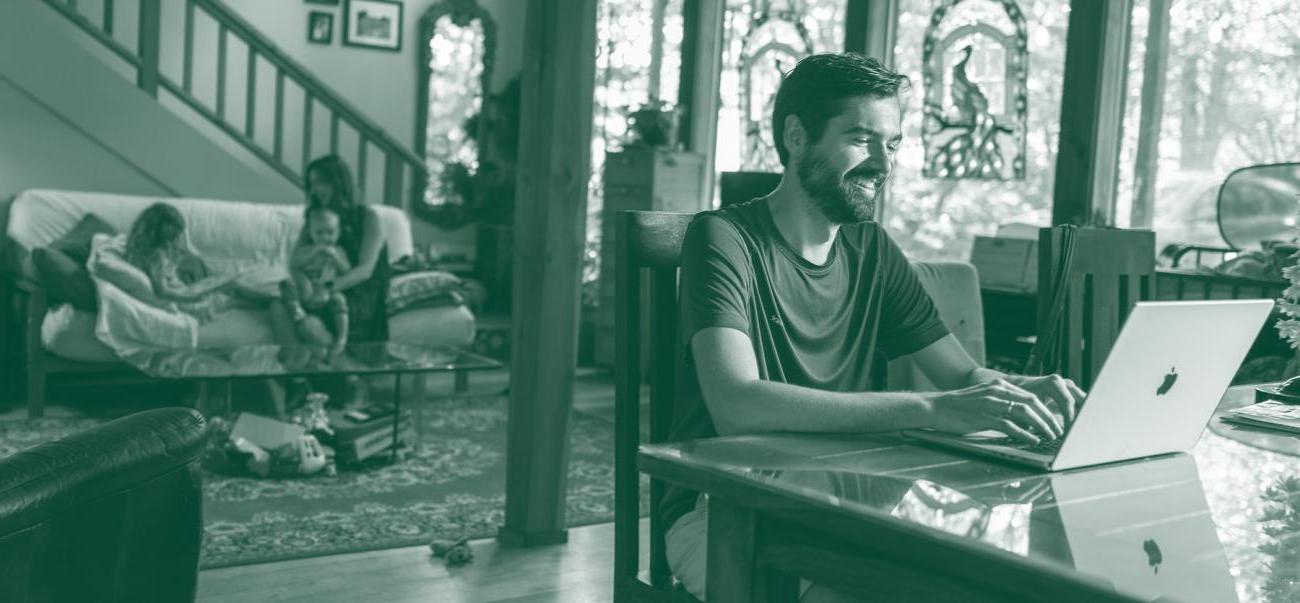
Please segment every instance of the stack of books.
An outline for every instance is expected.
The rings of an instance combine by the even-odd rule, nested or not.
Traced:
[[[403,411],[395,426],[392,407],[372,407],[359,410],[345,411],[330,411],[331,428],[335,431],[333,445],[338,463],[354,463],[361,462],[373,457],[390,453],[393,445],[393,435],[395,428],[398,434],[397,441],[399,446],[415,440],[414,422],[409,411]]]
[[[1269,428],[1297,434],[1300,434],[1300,405],[1290,404],[1273,400],[1268,400],[1233,410],[1224,414],[1220,419],[1224,422],[1255,427]]]

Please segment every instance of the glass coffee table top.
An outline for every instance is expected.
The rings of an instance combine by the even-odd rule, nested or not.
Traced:
[[[349,344],[337,352],[327,346],[305,345],[260,345],[229,348],[199,349],[144,349],[124,355],[123,359],[151,377],[166,379],[191,380],[285,377],[308,377],[316,375],[341,375],[392,374],[421,372],[466,371],[497,369],[503,366],[497,361],[458,348],[387,342],[360,342]]]

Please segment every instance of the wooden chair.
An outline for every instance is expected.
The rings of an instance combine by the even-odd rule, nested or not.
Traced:
[[[1040,229],[1039,248],[1039,264],[1038,342],[1030,362],[1029,371],[1056,372],[1075,380],[1084,390],[1091,386],[1111,349],[1123,323],[1137,302],[1153,298],[1155,279],[1155,237],[1152,231],[1059,226]]]
[[[764,196],[775,190],[780,183],[783,175],[779,173],[757,172],[722,172],[719,177],[719,194],[721,207],[747,202],[755,198]]]
[[[644,582],[638,575],[641,547],[639,539],[640,484],[636,456],[641,439],[642,310],[650,314],[648,443],[666,441],[671,424],[677,352],[678,275],[682,241],[693,214],[643,211],[622,211],[615,214],[617,232],[616,271],[615,518],[614,598],[617,603],[632,601],[695,601],[685,590],[675,589],[664,552],[665,529],[656,511],[663,496],[664,484],[658,480],[650,481],[650,582]]]

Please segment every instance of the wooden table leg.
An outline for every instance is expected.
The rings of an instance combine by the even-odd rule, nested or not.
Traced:
[[[454,393],[459,394],[465,393],[468,389],[469,379],[469,372],[464,370],[456,370],[454,373]]]
[[[709,601],[751,601],[757,603],[797,603],[799,596],[798,578],[760,566],[757,562],[759,531],[758,520],[752,510],[712,496],[708,502],[708,541],[706,594]]]
[[[398,461],[398,446],[400,426],[401,396],[401,381],[402,373],[395,373],[394,398],[393,397],[394,406],[393,429],[392,439],[391,460],[394,462]]]

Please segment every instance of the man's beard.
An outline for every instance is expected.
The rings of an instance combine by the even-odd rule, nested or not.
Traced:
[[[815,153],[810,153],[799,160],[797,171],[802,187],[826,218],[836,224],[846,224],[870,221],[875,215],[875,202],[887,175],[877,170],[864,169],[852,171],[841,177],[823,156]],[[859,187],[858,183],[866,184],[867,188]]]

